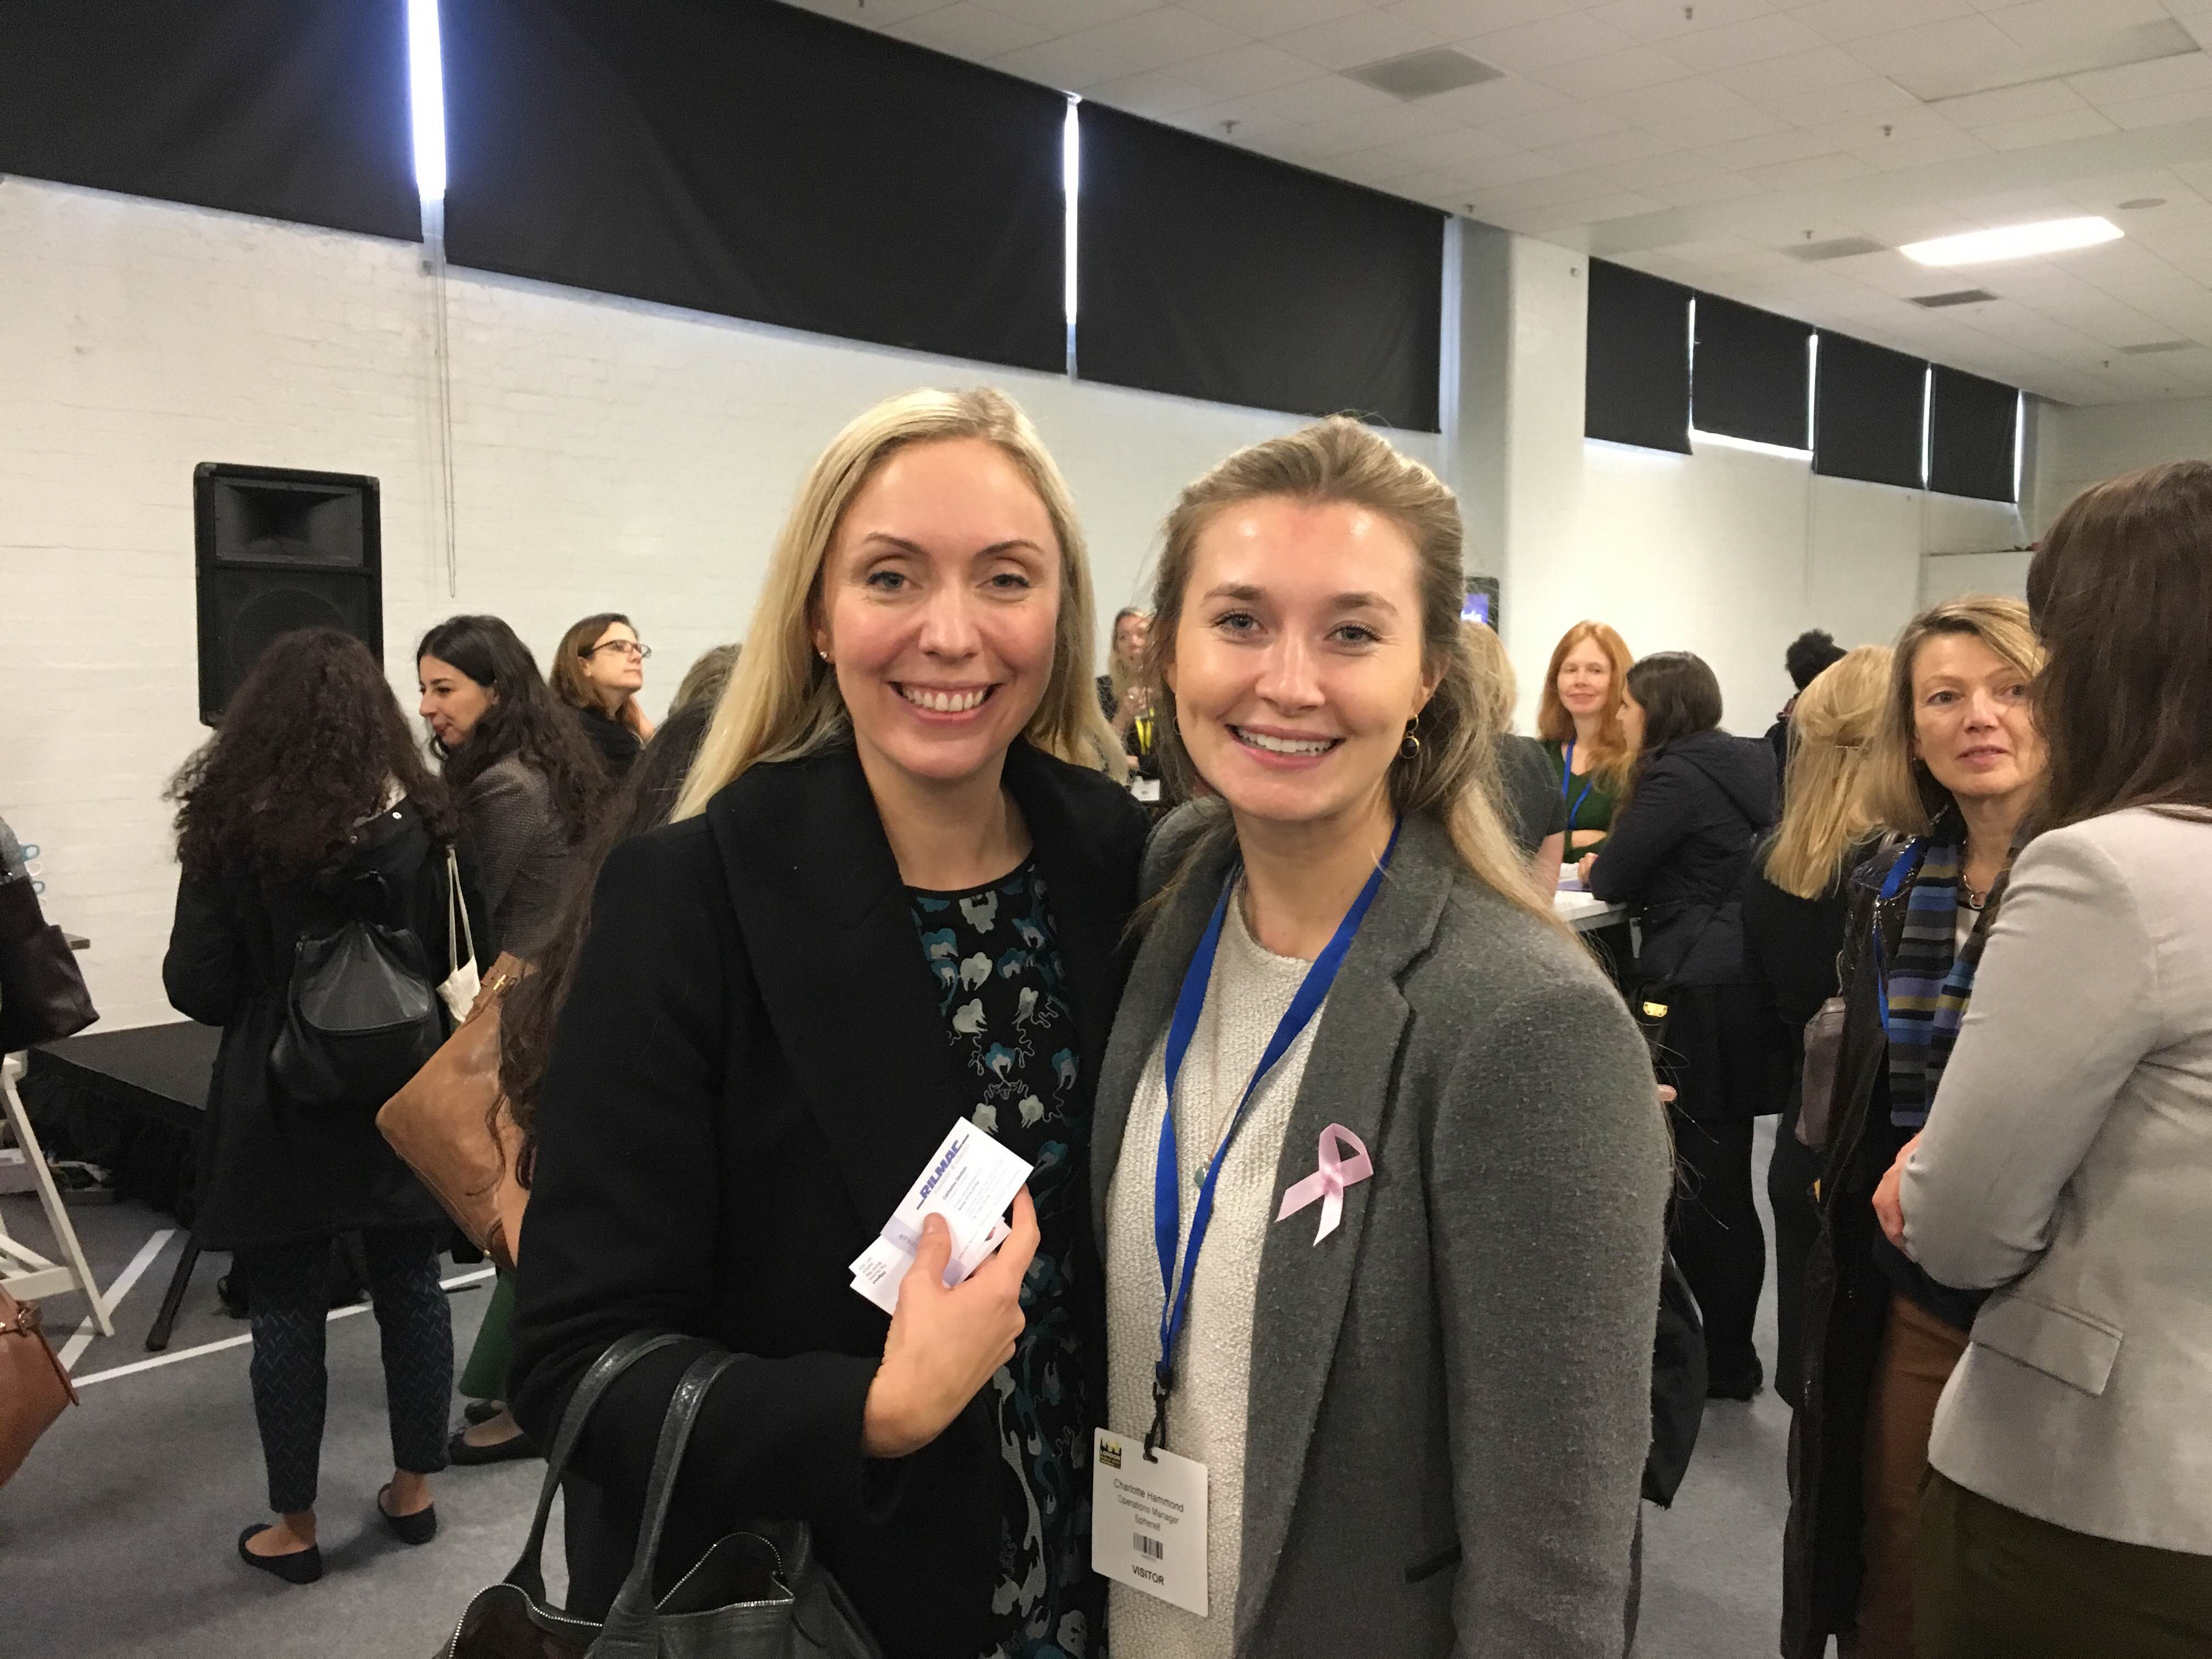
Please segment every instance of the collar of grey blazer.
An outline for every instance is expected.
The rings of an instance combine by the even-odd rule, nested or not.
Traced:
[[[1235,1637],[1240,1648],[1255,1626],[1288,1534],[1301,1477],[1352,1287],[1367,1215],[1396,1181],[1416,1179],[1415,1171],[1395,1170],[1381,1157],[1398,1059],[1411,1012],[1400,989],[1402,976],[1431,945],[1460,866],[1441,824],[1421,817],[1407,822],[1388,876],[1330,991],[1291,1116],[1276,1174],[1279,1192],[1315,1170],[1321,1131],[1337,1123],[1356,1133],[1376,1158],[1375,1176],[1346,1191],[1341,1225],[1318,1246],[1312,1207],[1271,1228],[1262,1250],[1255,1302],[1244,1480],[1245,1505]],[[1101,1076],[1093,1132],[1092,1200],[1101,1239],[1107,1224],[1106,1200],[1139,1082],[1164,1030],[1234,853],[1224,844],[1154,920],[1128,979]],[[1389,1286],[1373,1285],[1368,1295],[1390,1294]]]

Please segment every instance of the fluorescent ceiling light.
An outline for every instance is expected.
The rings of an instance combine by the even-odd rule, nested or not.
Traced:
[[[410,106],[415,168],[420,197],[427,203],[442,203],[447,183],[441,53],[437,0],[408,0],[406,16],[409,48]]]
[[[2094,216],[2022,224],[1959,234],[1903,245],[1899,251],[1915,261],[1926,265],[1953,266],[2000,261],[2077,249],[2119,239],[2124,234],[2107,219]]]

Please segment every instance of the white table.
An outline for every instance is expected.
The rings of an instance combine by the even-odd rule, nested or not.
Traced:
[[[1603,902],[1584,891],[1562,891],[1556,892],[1554,900],[1555,910],[1560,919],[1579,932],[1593,931],[1626,919],[1627,913],[1625,906]]]

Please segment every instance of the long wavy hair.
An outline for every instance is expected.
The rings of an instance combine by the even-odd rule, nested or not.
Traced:
[[[573,862],[558,916],[530,973],[507,992],[501,1004],[499,1075],[501,1092],[524,1139],[518,1155],[518,1179],[527,1187],[534,1161],[535,1116],[559,1018],[568,998],[579,958],[591,928],[597,879],[606,859],[622,842],[666,822],[707,733],[714,708],[702,699],[681,707],[661,725],[601,814],[592,836]],[[494,1107],[494,1145],[498,1142]]]
[[[1411,540],[1416,555],[1424,667],[1437,686],[1415,726],[1419,751],[1392,763],[1385,781],[1391,805],[1401,817],[1427,816],[1443,823],[1462,866],[1511,905],[1558,927],[1555,911],[1535,894],[1496,807],[1496,744],[1488,692],[1478,678],[1463,629],[1463,530],[1455,495],[1426,467],[1402,454],[1354,418],[1334,416],[1237,452],[1185,489],[1168,518],[1153,599],[1146,678],[1159,700],[1162,764],[1185,798],[1204,783],[1182,740],[1170,672],[1200,538],[1223,512],[1243,502],[1279,497],[1307,504],[1346,504],[1367,509],[1395,524]],[[1166,893],[1171,893],[1235,831],[1226,812],[1196,844]]]
[[[611,625],[619,624],[635,630],[635,624],[623,613],[596,613],[571,625],[556,647],[548,674],[549,684],[560,701],[574,708],[601,714],[620,711],[609,711],[600,689],[589,679],[586,667],[592,649]],[[624,694],[623,702],[632,700],[630,694]]]
[[[1146,615],[1140,607],[1126,606],[1116,612],[1110,629],[1108,653],[1108,676],[1113,705],[1118,712],[1129,689],[1141,676],[1141,665],[1133,672],[1124,662],[1119,648],[1121,623],[1131,617]]]
[[[415,649],[416,662],[428,655],[449,664],[495,695],[466,740],[453,748],[433,734],[428,744],[443,763],[445,777],[456,791],[463,791],[488,769],[515,755],[545,778],[556,811],[573,842],[585,838],[608,785],[605,769],[574,719],[556,699],[528,648],[505,621],[495,616],[463,614],[451,617],[429,629]]]
[[[2045,654],[2032,625],[2027,605],[2010,597],[1974,596],[1950,600],[1926,609],[1905,625],[1893,648],[1887,703],[1869,765],[1869,806],[1882,827],[1908,836],[1925,835],[1956,800],[1915,753],[1916,726],[1913,678],[1917,657],[1923,646],[1940,635],[1972,636],[2033,684],[2043,670]]]
[[[2093,487],[2075,498],[2053,523],[2031,566],[2027,589],[2034,622],[2050,654],[2033,692],[2039,725],[2048,748],[2047,781],[2040,828],[2057,828],[2127,808],[2145,806],[2190,812],[2212,811],[2212,463],[2192,459],[2142,471]]]
[[[244,867],[270,882],[307,881],[336,872],[349,860],[359,827],[382,810],[395,787],[413,802],[434,836],[450,840],[459,823],[450,789],[426,765],[381,666],[362,642],[338,630],[319,627],[281,635],[265,647],[230,699],[216,733],[178,770],[165,795],[174,802],[178,856],[187,877],[208,880],[226,868]]]
[[[1833,884],[1850,850],[1868,840],[1879,827],[1868,783],[1877,736],[1887,711],[1893,651],[1887,647],[1859,647],[1818,673],[1799,694],[1792,714],[1783,817],[1763,866],[1768,880],[1784,891],[1808,900],[1820,897]]]
[[[1577,740],[1576,721],[1559,698],[1558,684],[1561,665],[1572,650],[1586,641],[1594,641],[1612,665],[1613,672],[1606,703],[1601,712],[1600,736],[1592,743],[1590,772],[1607,791],[1617,793],[1626,787],[1636,757],[1621,722],[1621,709],[1633,657],[1620,634],[1602,622],[1587,620],[1576,623],[1562,635],[1550,659],[1540,698],[1537,727],[1539,736],[1547,742],[1563,746]]]
[[[1068,487],[1034,428],[1013,400],[993,388],[921,390],[886,399],[855,419],[835,437],[812,465],[778,538],[741,658],[676,810],[677,818],[699,814],[714,795],[754,764],[799,758],[847,740],[851,724],[833,668],[818,658],[813,640],[827,561],[845,511],[879,465],[893,453],[911,444],[978,438],[995,445],[1022,471],[1045,508],[1059,546],[1061,585],[1053,667],[1044,693],[1024,732],[1030,742],[1056,757],[1121,775],[1125,769],[1120,744],[1100,710],[1092,670],[1095,609],[1087,556]]]

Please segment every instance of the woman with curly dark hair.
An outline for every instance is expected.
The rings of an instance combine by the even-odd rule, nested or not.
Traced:
[[[422,713],[448,784],[459,793],[492,912],[495,949],[534,963],[553,930],[578,849],[586,840],[608,783],[605,770],[574,720],[539,672],[532,654],[506,622],[489,615],[459,615],[429,629],[416,648]],[[456,1463],[474,1464],[535,1455],[538,1449],[504,1408],[510,1356],[511,1277],[501,1274],[459,1382],[459,1392],[471,1399],[467,1424],[449,1442],[448,1455]]]
[[[343,1231],[362,1234],[386,1380],[395,1472],[376,1500],[387,1528],[407,1543],[428,1542],[437,1526],[425,1477],[446,1466],[443,1431],[453,1366],[452,1328],[435,1260],[449,1225],[439,1206],[377,1133],[374,1111],[297,1101],[272,1073],[270,1058],[283,1028],[296,947],[357,917],[410,935],[429,974],[441,979],[450,949],[447,859],[462,820],[447,788],[424,764],[380,665],[363,644],[332,629],[288,633],[270,644],[232,699],[216,736],[182,768],[172,786],[182,878],[163,979],[173,1006],[191,1018],[223,1028],[199,1149],[198,1241],[234,1254],[246,1282],[254,1348],[250,1376],[276,1524],[249,1527],[238,1541],[245,1562],[298,1585],[321,1577],[314,1509],[325,1396],[324,1344],[331,1237]],[[463,893],[477,939],[486,932],[482,901],[465,876]]]

